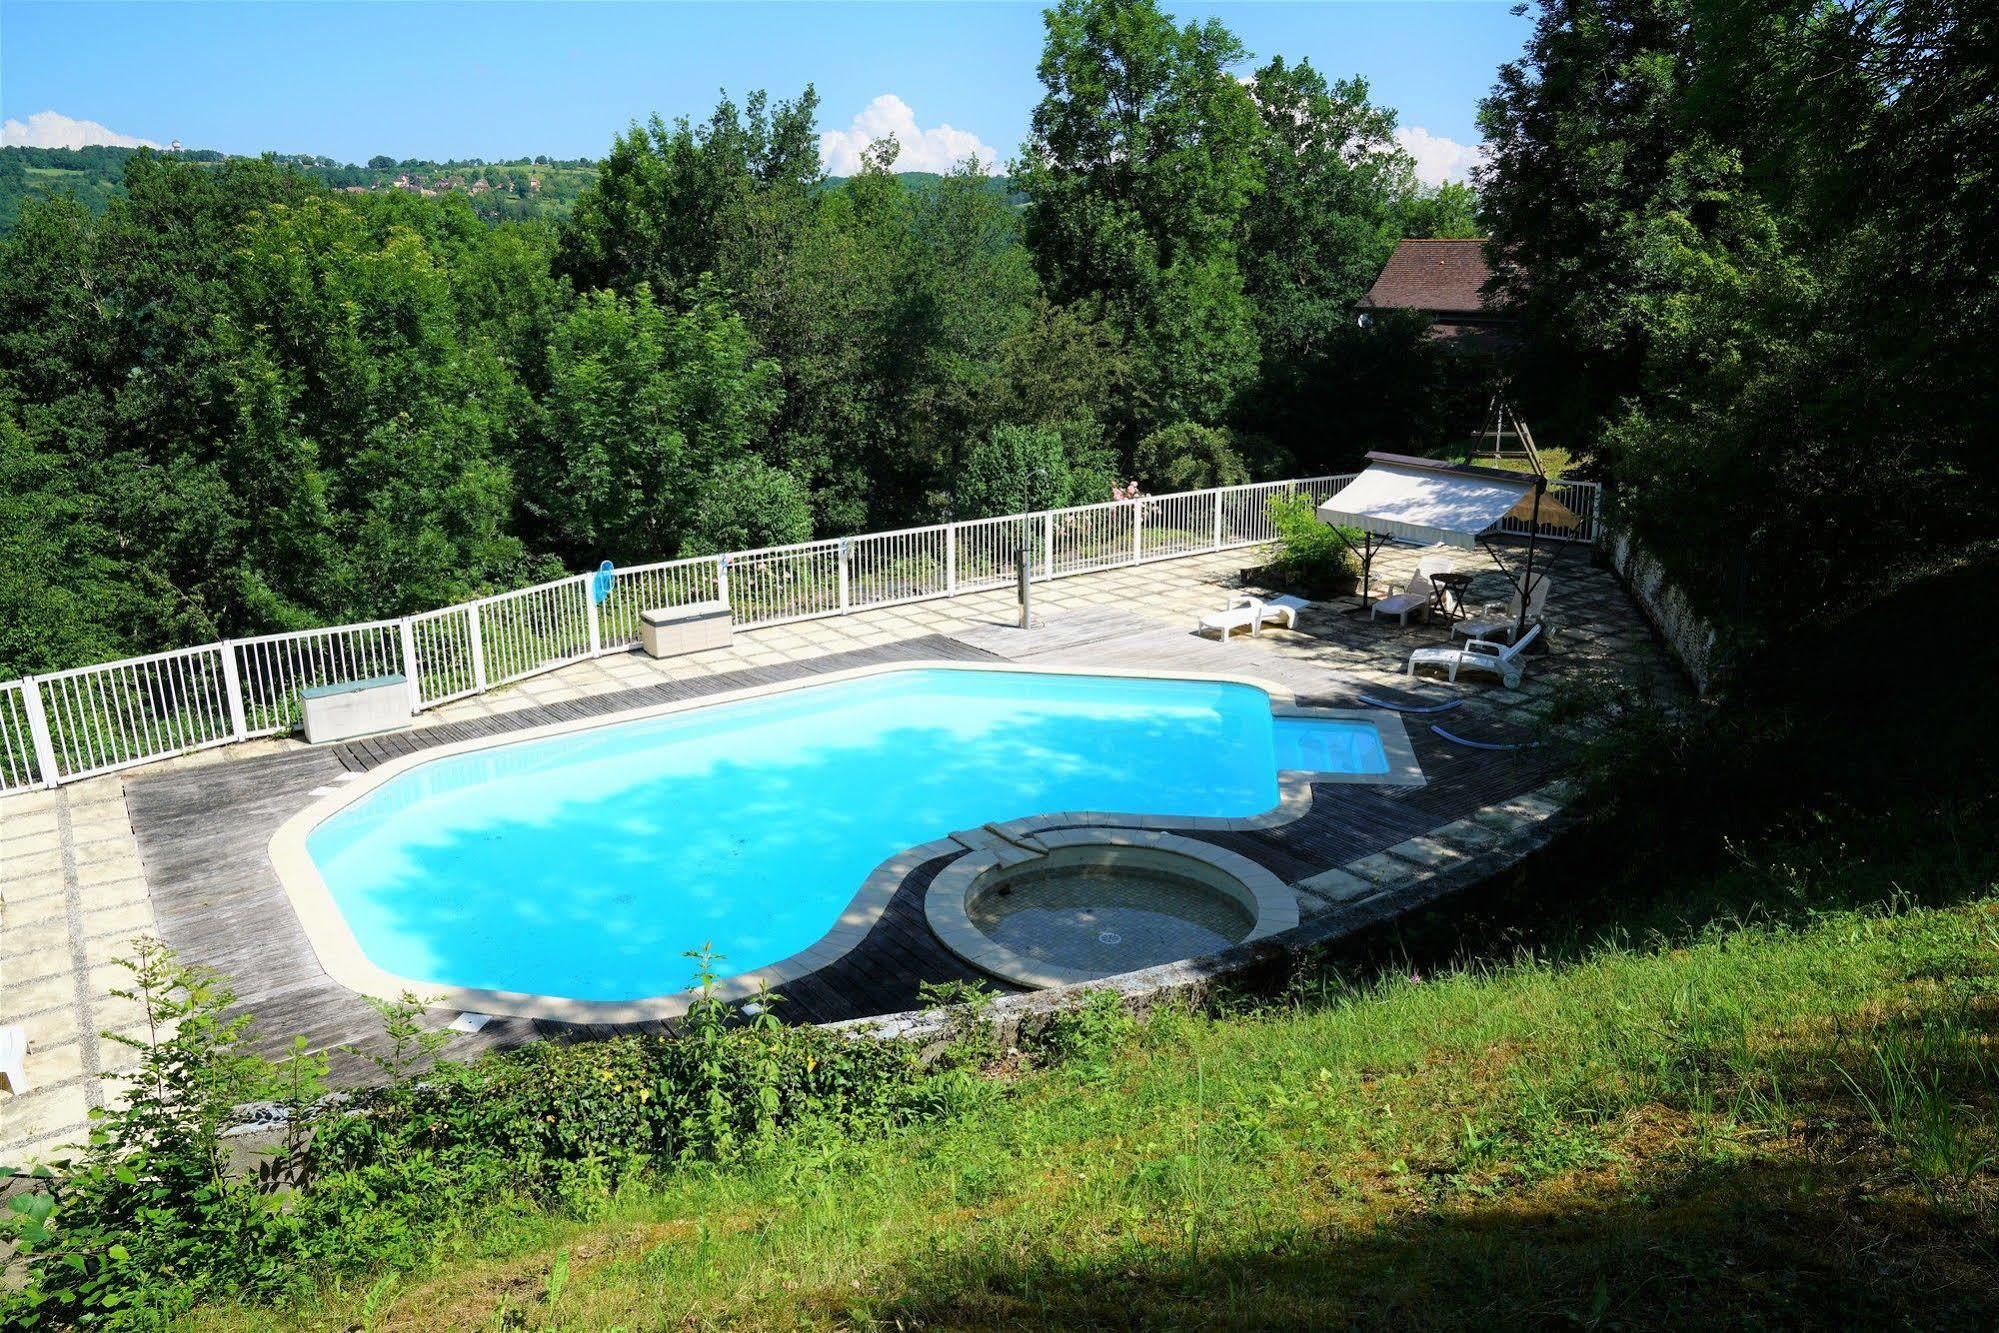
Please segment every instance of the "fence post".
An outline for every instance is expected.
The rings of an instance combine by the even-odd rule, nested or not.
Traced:
[[[226,699],[230,715],[234,741],[243,741],[247,734],[247,724],[240,678],[240,668],[234,648],[234,641],[225,639],[219,646],[222,664]]]
[[[410,711],[413,716],[422,710],[421,667],[418,659],[412,619],[408,617],[401,617],[398,623],[399,638],[409,698]]]
[[[1044,579],[1052,580],[1055,575],[1054,548],[1054,511],[1049,511],[1044,518]]]
[[[728,572],[728,558],[726,554],[716,557],[717,600],[726,606],[732,606]]]
[[[590,657],[594,659],[602,654],[600,610],[594,592],[594,575],[578,575],[579,584],[585,601]]]
[[[1223,490],[1217,489],[1214,493],[1213,529],[1212,550],[1219,552],[1222,548],[1223,518]]]
[[[31,675],[22,679],[23,699],[28,729],[36,759],[39,777],[43,786],[53,788],[59,784],[56,757],[42,703],[37,679]]]
[[[1132,546],[1131,563],[1135,565],[1140,562],[1142,554],[1142,536],[1144,513],[1142,500],[1134,499],[1132,502],[1134,515],[1132,533]]]
[[[946,555],[947,595],[955,596],[957,592],[957,541],[958,525],[954,522],[946,526]]]
[[[837,550],[838,592],[839,613],[843,615],[848,613],[850,602],[850,548],[849,539],[843,537],[839,541]]]
[[[484,658],[482,620],[479,604],[475,602],[467,604],[470,649],[472,658],[475,692],[484,693],[488,688],[487,670]]]

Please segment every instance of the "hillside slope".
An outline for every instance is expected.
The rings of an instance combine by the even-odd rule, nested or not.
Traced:
[[[1318,989],[1295,1008],[1206,1020],[1171,1014],[1128,1036],[1109,1025],[1074,1035],[1067,1064],[987,1088],[980,1105],[946,1125],[871,1142],[802,1141],[747,1169],[689,1173],[558,1219],[506,1208],[467,1222],[434,1272],[291,1313],[294,1328],[631,1328],[716,1322],[736,1326],[1441,1326],[1738,1324],[1989,1326],[1999,1313],[1990,1273],[1999,1226],[1994,1127],[1999,1081],[1990,1047],[1999,992],[1999,902],[1987,896],[1950,909],[1833,915],[1800,929],[1732,930],[1659,954],[1606,950],[1574,962],[1386,977],[1363,990]],[[208,1312],[197,1328],[265,1327],[269,1313]]]

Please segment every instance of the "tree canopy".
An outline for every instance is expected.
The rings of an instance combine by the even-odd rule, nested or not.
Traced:
[[[0,677],[203,640],[414,612],[571,569],[1013,509],[1027,489],[1036,504],[1098,501],[1132,478],[1157,488],[1345,464],[1371,443],[1403,441],[1398,384],[1434,384],[1436,353],[1419,338],[1378,341],[1367,378],[1348,374],[1352,305],[1411,218],[1465,226],[1468,200],[1420,189],[1367,85],[1274,57],[1260,67],[1221,22],[1180,23],[1149,0],[1064,0],[1048,13],[1040,101],[1013,180],[994,180],[975,162],[943,175],[898,176],[893,138],[875,144],[857,176],[828,182],[818,160],[817,94],[724,96],[706,119],[651,120],[621,133],[560,222],[492,212],[469,183],[585,164],[372,161],[352,168],[308,155],[257,160],[121,149],[89,161],[123,176],[103,197],[30,196],[0,249]],[[367,189],[387,172],[450,187]],[[1363,429],[1326,430],[1330,412]]]
[[[1491,158],[1481,183],[1505,298],[1524,326],[1518,374],[1531,411],[1594,453],[1625,511],[1707,606],[1756,638],[1774,598],[1793,616],[1832,604],[1938,544],[1983,540],[1994,529],[1994,463],[1983,438],[1999,411],[1989,340],[1999,283],[1989,208],[1999,164],[1999,15],[1963,0],[1867,0],[1836,6],[1778,0],[1553,0],[1543,8],[1524,57],[1504,68],[1482,114]]]

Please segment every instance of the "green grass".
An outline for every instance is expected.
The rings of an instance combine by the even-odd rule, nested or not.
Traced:
[[[1552,479],[1561,477],[1571,464],[1569,451],[1557,448],[1537,450],[1540,462],[1548,477]],[[1531,473],[1533,469],[1525,457],[1504,457],[1495,460],[1489,454],[1473,458],[1475,464],[1506,470]]]
[[[1352,988],[1330,972],[1307,979],[1291,1004],[1228,1016],[1164,1015],[1044,1071],[989,1076],[973,1111],[940,1125],[872,1141],[798,1139],[763,1162],[675,1175],[560,1218],[500,1204],[449,1238],[435,1270],[338,1290],[283,1319],[295,1328],[636,1328],[686,1324],[947,1326],[1704,1324],[1725,1323],[1991,1325],[1999,1305],[1990,1277],[1999,1230],[1999,1053],[1999,902],[1987,893],[1948,907],[1809,916],[1799,925],[1706,929],[1675,948],[1583,950],[1562,964],[1533,958],[1414,976],[1394,968]],[[197,1328],[271,1327],[271,1312],[206,1311]]]

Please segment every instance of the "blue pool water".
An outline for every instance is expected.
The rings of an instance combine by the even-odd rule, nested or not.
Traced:
[[[1066,810],[1242,817],[1275,805],[1279,769],[1386,772],[1377,730],[1364,721],[1272,719],[1266,693],[1240,684],[975,670],[913,669],[437,759],[403,773],[318,825],[306,848],[365,954],[391,973],[438,984],[598,1000],[638,999],[685,990],[693,969],[682,953],[710,941],[724,957],[723,976],[752,970],[808,948],[829,930],[868,874],[896,851],[984,823]]]

